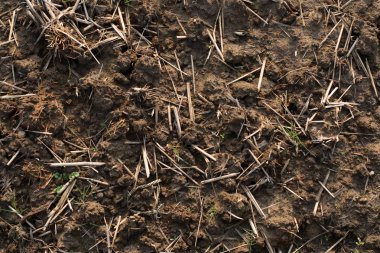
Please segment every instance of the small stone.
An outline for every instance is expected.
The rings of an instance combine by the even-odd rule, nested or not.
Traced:
[[[20,130],[20,131],[17,132],[18,139],[19,138],[25,138],[26,134],[25,131]]]

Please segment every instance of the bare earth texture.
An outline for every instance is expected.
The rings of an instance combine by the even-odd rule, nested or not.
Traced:
[[[0,252],[306,252],[379,252],[380,246],[380,111],[378,93],[380,89],[380,0],[275,0],[132,0],[128,1],[92,0],[81,1],[71,0],[29,1],[1,0],[0,7]]]

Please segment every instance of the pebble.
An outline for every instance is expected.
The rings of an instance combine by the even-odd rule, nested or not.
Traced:
[[[25,131],[20,130],[20,131],[17,132],[18,139],[19,138],[25,138],[26,134]]]

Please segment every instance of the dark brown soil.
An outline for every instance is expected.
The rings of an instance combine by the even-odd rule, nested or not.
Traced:
[[[150,40],[150,45],[132,30],[127,43],[121,40],[96,49],[94,53],[100,64],[89,55],[74,58],[60,52],[50,60],[45,36],[36,44],[41,31],[27,14],[25,1],[3,0],[0,4],[0,241],[1,252],[293,252],[324,252],[331,248],[331,252],[379,252],[380,246],[380,105],[374,89],[380,90],[380,0],[337,1],[203,0],[161,0],[119,1],[123,17],[128,10],[133,28]],[[61,196],[54,191],[69,181],[76,183],[69,196],[70,203],[46,229],[41,230]],[[95,20],[113,15],[118,1],[85,1]],[[82,166],[52,167],[51,162],[105,162],[101,167]],[[223,27],[223,61],[211,41],[207,29],[212,35],[214,27],[217,44],[221,48],[220,27]],[[248,188],[266,216],[261,216],[243,189]],[[327,174],[325,186],[333,196],[323,189],[317,211],[313,213],[318,193]],[[191,120],[187,90],[189,82],[195,118]],[[14,9],[16,11],[13,40],[7,43]],[[260,92],[258,88],[260,69],[266,57],[266,64]],[[200,182],[233,173],[232,177],[206,184]],[[332,79],[332,93],[327,103],[321,103]],[[227,83],[255,69],[259,71],[231,84]],[[178,111],[181,129],[180,136],[175,122],[174,109]],[[76,1],[51,1],[68,7]],[[195,86],[192,79],[191,56],[194,60]],[[212,156],[208,158],[194,147],[199,147]],[[266,21],[267,25],[250,11],[247,6]],[[176,54],[183,74],[177,71]],[[117,17],[113,22],[121,30],[121,25]],[[10,98],[6,95],[26,95],[36,95]],[[253,231],[249,220],[258,230],[258,236]],[[79,171],[80,178],[68,179]],[[148,159],[144,161],[144,142]],[[359,43],[348,53],[357,38]],[[168,122],[168,105],[172,121]],[[224,25],[219,25],[218,16]],[[149,167],[149,178],[145,166]]]

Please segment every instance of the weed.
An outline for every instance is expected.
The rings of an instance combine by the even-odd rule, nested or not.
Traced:
[[[252,232],[254,231],[246,230],[245,231],[245,237],[248,249],[248,252],[251,253],[253,252],[254,248],[254,247],[256,244],[256,237],[254,233]]]
[[[209,221],[214,221],[217,213],[217,209],[215,205],[214,205],[212,206],[208,209],[208,210],[206,214],[206,218],[207,217]]]
[[[357,247],[355,247],[354,252],[355,253],[360,253],[360,251],[361,250],[357,249],[365,245],[365,242],[363,241],[358,237],[356,242],[355,243]]]
[[[53,174],[54,178],[58,180],[62,180],[66,181],[71,180],[77,177],[79,177],[79,172],[74,172],[67,174],[69,173],[61,173],[57,172]]]
[[[84,202],[90,197],[92,197],[93,193],[93,191],[91,185],[89,185],[89,186],[81,188],[78,188],[78,190],[79,194],[78,199],[80,202]]]
[[[61,185],[57,186],[55,189],[54,187],[53,193],[57,194],[62,190],[63,186],[64,185]]]
[[[360,247],[365,245],[365,242],[363,241],[358,237],[356,243],[355,244]]]
[[[291,128],[287,128],[285,127],[284,129],[286,133],[294,142],[298,144],[302,144],[302,142],[297,132],[295,131]]]
[[[54,178],[60,181],[70,181],[80,176],[79,172],[63,173],[61,173],[57,172],[53,174],[53,176]],[[58,194],[61,190],[63,186],[64,185],[58,185],[53,191],[53,193]]]
[[[287,136],[288,136],[292,143],[296,146],[296,150],[298,151],[298,147],[301,147],[311,154],[315,155],[313,153],[313,152],[308,149],[305,144],[301,139],[298,133],[294,130],[293,131],[293,127],[283,127],[283,130]]]
[[[101,128],[104,129],[107,127],[107,123],[106,125],[107,121],[103,122],[101,122],[100,125]]]
[[[132,0],[125,0],[123,1],[126,6],[130,6],[132,2]]]
[[[254,74],[252,74],[248,76],[246,80],[248,81],[246,82],[253,82],[256,77],[256,75]]]
[[[11,205],[13,209],[17,210],[18,208],[17,209],[17,204],[16,195],[14,195],[11,202]]]
[[[21,209],[19,208],[16,196],[16,195],[17,194],[13,195],[13,197],[11,201],[11,206],[18,214],[22,214],[26,209]]]
[[[173,148],[173,153],[178,157],[179,157],[180,151],[178,146],[174,147]]]
[[[178,161],[180,157],[180,147],[177,143],[177,145],[172,144],[168,144],[168,146],[171,150],[173,154],[174,154],[177,159]]]

